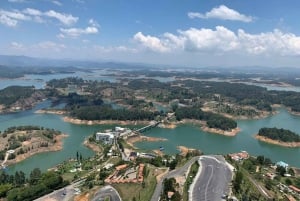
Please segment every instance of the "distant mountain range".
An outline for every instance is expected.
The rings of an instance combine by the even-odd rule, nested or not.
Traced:
[[[155,70],[178,71],[200,71],[216,73],[229,73],[240,74],[238,73],[247,74],[290,74],[292,73],[295,77],[295,73],[300,76],[300,68],[287,67],[275,68],[271,67],[251,66],[221,67],[223,66],[193,67],[182,66],[160,65],[155,64],[135,63],[124,62],[104,61],[90,61],[86,60],[64,59],[58,59],[38,58],[25,56],[5,55],[0,55],[0,67],[30,67],[31,70],[34,69],[38,71],[39,68],[46,68],[51,69],[59,67],[63,67],[67,70],[76,69],[94,69],[98,68],[105,69],[125,69],[144,70],[148,71]]]
[[[137,68],[141,69],[145,68],[149,68],[150,65],[145,64],[133,63],[112,62],[85,61],[81,60],[61,59],[57,59],[37,58],[25,56],[4,55],[0,55],[0,65],[14,67],[12,66],[19,67],[77,67],[82,68],[80,67],[93,68],[116,68],[120,69],[125,68]]]

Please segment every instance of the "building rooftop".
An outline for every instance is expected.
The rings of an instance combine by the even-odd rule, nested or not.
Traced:
[[[280,161],[276,163],[276,166],[280,166],[286,168],[290,165],[282,161]]]

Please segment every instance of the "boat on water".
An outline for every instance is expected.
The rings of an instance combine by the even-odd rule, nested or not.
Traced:
[[[159,150],[162,151],[164,150],[164,147],[160,146]]]

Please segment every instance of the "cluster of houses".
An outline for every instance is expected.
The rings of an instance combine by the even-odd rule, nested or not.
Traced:
[[[281,183],[276,186],[279,188],[280,192],[287,192],[291,194],[294,195],[292,196],[288,196],[288,195],[286,196],[289,201],[291,201],[295,200],[294,197],[292,197],[294,196],[296,197],[299,199],[300,197],[300,189],[292,185],[290,185],[288,186],[282,183]]]
[[[105,179],[105,183],[111,184],[114,183],[142,183],[144,179],[144,177],[143,173],[145,165],[141,163],[138,167],[138,170],[132,169],[134,168],[129,168],[127,164],[117,166],[115,169],[115,171]],[[124,174],[120,174],[120,172],[124,172],[122,171],[126,172]]]
[[[294,199],[293,195],[299,199],[300,199],[300,189],[292,185],[286,185],[281,183],[276,186],[279,188],[280,192],[286,192],[292,194],[293,196],[292,196],[287,194],[286,195],[286,199],[290,201],[294,201]],[[245,151],[240,151],[242,152],[229,154],[232,160],[238,161],[242,161],[250,157],[248,153]],[[289,167],[289,164],[286,163],[282,161],[277,161],[274,166],[270,166],[274,169],[275,169],[278,167],[282,167],[286,169],[286,171]],[[276,175],[277,174],[273,172],[269,172],[265,175],[269,178],[273,180]],[[283,175],[287,177],[292,176],[288,174],[287,174]]]
[[[230,156],[232,160],[237,161],[241,161],[249,158],[249,154],[245,151],[241,151],[241,152],[229,154],[229,156]]]

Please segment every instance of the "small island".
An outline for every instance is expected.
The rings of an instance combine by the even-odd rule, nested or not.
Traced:
[[[37,126],[19,126],[17,127],[11,127],[7,129],[1,133],[0,150],[0,158],[2,167],[13,164],[17,163],[36,154],[44,152],[57,151],[62,150],[62,139],[67,136],[56,130]]]
[[[256,139],[269,143],[287,147],[300,147],[300,136],[292,131],[281,128],[280,129],[276,128],[261,128],[258,133],[255,137]]]

